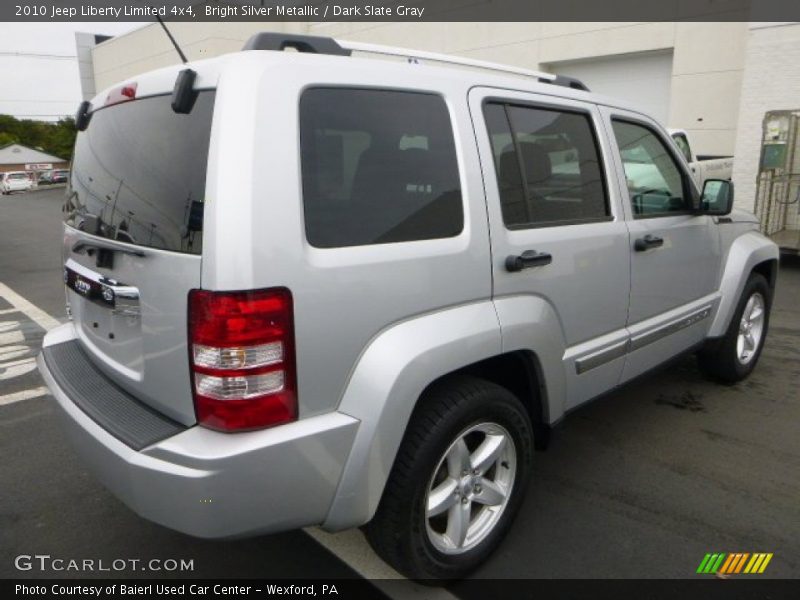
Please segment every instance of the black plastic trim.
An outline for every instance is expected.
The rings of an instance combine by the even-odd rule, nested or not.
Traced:
[[[351,56],[351,51],[340,46],[333,38],[318,36],[300,35],[269,32],[261,32],[250,37],[241,50],[246,51],[256,50],[281,51],[291,47],[299,52],[343,56]]]
[[[555,79],[552,80],[544,78],[539,78],[539,82],[566,87],[573,89],[589,92],[591,91],[580,79],[562,75],[556,75]]]
[[[137,451],[183,431],[187,428],[150,408],[108,379],[92,362],[75,339],[43,348],[42,352],[46,366],[56,383],[73,403],[106,431],[130,447]]]

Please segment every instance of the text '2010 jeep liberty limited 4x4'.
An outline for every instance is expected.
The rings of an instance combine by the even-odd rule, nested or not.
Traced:
[[[779,255],[751,215],[733,210],[731,182],[709,179],[700,194],[678,149],[660,124],[630,107],[592,94],[577,80],[450,57],[308,37],[259,34],[239,53],[144,74],[83,104],[65,210],[64,271],[71,321],[47,334],[38,364],[68,423],[75,444],[98,477],[140,516],[198,537],[217,538],[258,534],[316,525],[332,531],[366,525],[367,538],[380,555],[404,574],[421,579],[461,577],[487,557],[511,525],[529,479],[535,446],[543,446],[549,427],[572,409],[686,351],[697,351],[702,369],[717,379],[734,383],[754,369],[765,338]],[[408,63],[370,58],[367,54],[416,56]]]

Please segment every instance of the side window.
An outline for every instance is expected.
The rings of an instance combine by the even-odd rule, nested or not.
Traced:
[[[686,159],[687,163],[692,163],[692,157],[690,147],[687,139],[685,135],[681,133],[677,133],[672,136],[677,146],[685,159]]]
[[[323,248],[354,246],[453,237],[462,232],[464,219],[458,167],[450,118],[443,98],[432,94],[376,90],[332,88],[314,88],[305,92],[300,101],[300,132],[304,211],[307,241],[313,246]]]
[[[589,222],[606,219],[610,215],[597,143],[589,116],[578,112],[494,103],[487,103],[483,109],[492,145],[504,224],[510,228],[527,228],[562,222]]]
[[[670,151],[657,135],[645,126],[615,119],[612,123],[622,160],[633,210],[635,216],[646,216],[682,212],[690,209],[691,203],[682,173]]]

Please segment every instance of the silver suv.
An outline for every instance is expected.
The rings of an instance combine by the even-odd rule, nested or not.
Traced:
[[[722,382],[736,382],[753,371],[765,339],[779,256],[775,245],[759,233],[753,215],[732,210],[732,183],[710,179],[700,193],[678,148],[657,121],[618,101],[592,94],[577,80],[440,55],[412,52],[407,63],[390,58],[410,52],[312,37],[259,34],[239,53],[146,73],[101,94],[79,111],[75,159],[65,207],[64,274],[71,321],[48,334],[38,363],[84,459],[109,488],[142,517],[195,536],[213,538],[260,534],[314,525],[333,531],[362,526],[375,550],[402,573],[419,579],[461,577],[485,559],[510,527],[528,485],[535,448],[544,448],[551,427],[573,409],[684,352],[697,351],[701,369]]]

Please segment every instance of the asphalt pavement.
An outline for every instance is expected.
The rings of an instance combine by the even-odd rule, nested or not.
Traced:
[[[537,453],[530,489],[514,528],[492,558],[474,574],[475,578],[690,578],[707,552],[769,552],[775,554],[763,577],[800,577],[800,302],[800,263],[787,261],[781,268],[770,333],[758,368],[748,380],[735,386],[719,386],[703,379],[690,356],[573,412],[554,432],[549,450]],[[13,565],[19,554],[45,554],[66,558],[160,558],[193,559],[193,571],[168,573],[179,577],[317,577],[325,579],[357,577],[357,572],[388,574],[355,531],[333,536],[296,532],[237,541],[213,542],[193,539],[140,519],[103,489],[78,461],[61,430],[57,412],[36,371],[28,368],[47,325],[65,318],[61,268],[61,189],[0,197],[0,349],[0,577],[88,576],[84,573],[20,572]],[[474,598],[469,580],[449,587],[451,595]],[[117,576],[160,576],[151,572],[121,571]],[[2,290],[11,290],[18,302],[8,301]],[[18,310],[19,299],[28,303],[28,313]]]

